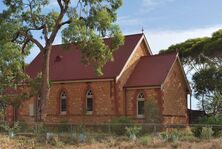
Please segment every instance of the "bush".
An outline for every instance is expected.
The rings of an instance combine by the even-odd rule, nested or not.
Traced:
[[[60,122],[58,126],[58,131],[61,132],[69,132],[71,130],[71,126],[72,125],[68,124],[68,122],[64,120]]]
[[[222,125],[222,115],[214,115],[210,116],[206,116],[198,120],[198,123],[202,124],[213,125]],[[220,131],[222,131],[222,127],[220,126],[212,126],[212,129],[214,133],[213,132],[213,136],[219,137],[220,135]],[[199,130],[201,129],[199,128],[198,128]]]
[[[200,126],[196,127],[192,127],[191,130],[194,136],[198,138],[200,138],[201,137],[202,127],[198,127]]]
[[[126,129],[126,132],[130,138],[131,139],[135,140],[137,136],[141,130],[143,128],[135,126],[133,127],[128,127],[124,128]]]
[[[41,122],[41,123],[36,124],[33,128],[33,132],[37,135],[44,134],[48,132],[48,129],[45,124]]]
[[[25,122],[27,121],[21,120],[19,122],[20,132],[27,132],[29,127],[28,128],[28,124]]]
[[[5,130],[5,131],[9,133],[9,137],[14,137],[15,133],[19,132],[20,128],[18,120],[17,122],[15,122],[12,126],[8,123],[5,123],[0,126]]]
[[[145,101],[144,110],[145,113],[144,114],[145,118],[144,116],[145,123],[156,123],[154,124],[159,123],[157,124],[161,123],[161,114],[160,109],[157,102],[153,99],[148,99],[150,100]]]
[[[131,125],[132,124],[130,119],[126,117],[121,117],[117,118],[114,118],[111,123],[111,131],[117,135],[125,135],[126,133],[126,129],[125,129],[126,127]]]
[[[188,131],[181,131],[181,135],[180,140],[183,141],[193,142],[194,141],[198,141],[198,139],[194,136],[192,132]]]
[[[174,130],[170,132],[161,132],[160,134],[160,138],[165,142],[176,142],[180,140],[182,136],[182,133],[181,132],[177,130]]]
[[[204,127],[202,128],[201,137],[203,139],[211,139],[212,136],[214,132],[213,132],[212,128]]]
[[[143,144],[141,145],[146,145],[150,144],[152,139],[151,136],[144,136],[139,139],[139,143]]]

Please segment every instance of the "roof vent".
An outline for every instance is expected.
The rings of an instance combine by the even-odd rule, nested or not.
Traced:
[[[56,62],[60,62],[62,60],[63,56],[56,56],[55,61]]]

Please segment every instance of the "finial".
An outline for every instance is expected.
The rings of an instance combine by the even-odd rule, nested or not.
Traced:
[[[144,33],[144,28],[142,26],[142,33]]]

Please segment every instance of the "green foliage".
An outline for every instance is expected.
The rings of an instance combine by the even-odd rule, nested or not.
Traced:
[[[211,92],[218,90],[222,90],[222,69],[218,69],[217,67],[213,66],[206,68],[199,71],[193,75],[192,79],[195,85],[195,87],[194,85],[195,91],[197,96],[202,94],[205,93],[205,94]]]
[[[214,133],[213,132],[213,136],[219,137],[217,136],[219,136],[221,131],[222,131],[222,127],[218,125],[222,125],[222,116],[220,115],[211,115],[213,116],[208,116],[200,118],[198,122],[200,124],[212,125],[211,127]],[[195,136],[200,137],[200,133],[202,132],[202,128],[200,127],[196,127],[196,129],[194,129]]]
[[[29,128],[29,127],[25,120],[21,120],[17,122],[19,122],[19,129],[20,127],[19,131],[22,132],[27,132]]]
[[[70,128],[71,125],[67,122],[69,121],[64,120],[60,122],[58,126],[59,133],[60,132],[67,132],[71,131],[71,126]]]
[[[84,63],[94,65],[97,75],[102,75],[102,68],[108,61],[112,59],[112,54],[117,48],[123,44],[124,38],[119,27],[114,23],[117,19],[117,10],[122,4],[122,0],[82,0],[78,1],[64,0],[58,0],[57,3],[58,9],[52,8],[49,0],[31,0],[27,1],[15,0],[3,0],[5,10],[0,13],[0,24],[3,24],[3,31],[3,36],[7,39],[2,41],[6,43],[13,41],[23,53],[27,53],[34,43],[39,49],[45,55],[43,59],[42,78],[43,78],[41,91],[45,91],[41,95],[41,100],[48,100],[49,88],[50,88],[49,81],[49,65],[47,62],[49,61],[52,45],[58,34],[60,31],[62,34],[62,39],[63,43],[75,43],[76,46],[81,49],[82,60]],[[107,46],[103,39],[103,38],[110,37],[112,38]],[[46,106],[42,104],[43,110],[42,108],[43,119],[45,119]],[[40,101],[44,104],[47,101]]]
[[[200,137],[203,139],[208,139],[208,140],[212,138],[214,132],[211,127],[203,127],[201,133]]]
[[[42,134],[46,134],[48,131],[48,129],[45,124],[41,122],[42,123],[37,123],[33,128],[34,132],[37,136],[40,135],[38,136],[42,136]]]
[[[149,100],[145,101],[144,110],[145,113],[144,114],[145,123],[154,123],[156,124],[161,122],[161,116],[159,106],[157,102],[153,99],[147,99]]]
[[[221,53],[222,45],[220,44],[222,41],[222,33],[221,35],[222,29],[220,29],[212,34],[212,36],[208,38],[209,37],[197,38],[193,39],[189,39],[184,42],[174,45],[170,46],[169,48],[165,50],[161,50],[160,53],[166,53],[175,52],[179,52],[180,55],[184,64],[188,64],[188,66],[191,61],[195,61],[196,64],[201,63],[202,63],[205,61],[207,61],[207,59],[201,58],[201,54],[211,57],[221,57]]]
[[[173,129],[175,130],[169,132],[165,131],[167,132],[162,132],[160,133],[160,137],[163,141],[168,142],[176,142],[180,140],[183,134],[181,131]]]
[[[191,130],[194,136],[198,138],[200,138],[202,130],[202,127],[200,126],[194,126],[196,127],[192,127]]]
[[[142,128],[141,127],[133,126],[131,127],[127,127],[125,128],[126,130],[127,135],[131,138],[129,139],[131,139],[135,140],[137,136],[140,132]]]
[[[221,96],[222,84],[222,68],[222,62],[221,64],[222,56],[222,51],[221,53],[222,46],[221,41],[222,43],[222,29],[221,29],[213,33],[211,37],[207,37],[201,38],[190,39],[184,42],[171,46],[167,49],[160,52],[161,53],[168,53],[178,51],[184,65],[188,66],[188,72],[192,72],[192,79],[194,83],[193,89],[194,88],[196,98],[200,100],[200,104],[202,109],[214,114],[218,112],[221,113],[220,109],[221,107],[220,102],[218,102],[218,98],[213,98],[218,95],[218,92]]]
[[[132,124],[130,119],[127,117],[120,117],[118,118],[114,118],[111,123],[111,131],[116,134],[119,135],[125,135],[126,133],[126,129],[124,129]]]
[[[10,0],[4,0],[5,10],[0,16],[7,24],[13,26],[10,22],[17,24],[12,33],[10,41],[14,39],[15,43],[22,45],[25,50],[30,44],[35,44],[39,47],[41,51],[46,47],[51,46],[60,30],[62,33],[62,39],[63,43],[74,43],[81,49],[83,62],[94,65],[98,74],[102,74],[102,66],[109,60],[111,60],[113,51],[123,44],[123,36],[118,26],[114,23],[117,19],[117,10],[122,4],[122,0],[87,0],[71,2],[72,1],[59,1],[58,3],[59,9],[50,8],[50,2],[47,0],[32,0],[25,2],[26,1]],[[110,42],[110,46],[106,46],[103,39],[106,37],[113,37],[112,41]],[[41,40],[45,40],[45,44],[41,44]],[[45,11],[44,7],[47,7],[47,11]]]
[[[16,122],[12,125],[11,125],[8,123],[7,122],[1,125],[0,127],[2,127],[5,131],[9,133],[10,136],[10,133],[17,133],[20,129],[20,123],[18,121]]]
[[[151,143],[152,139],[152,138],[153,137],[149,136],[145,135],[147,136],[141,136],[143,137],[139,138],[139,142],[143,145],[147,145]]]

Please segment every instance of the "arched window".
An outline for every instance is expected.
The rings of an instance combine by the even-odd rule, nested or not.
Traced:
[[[86,114],[92,114],[93,110],[93,94],[92,90],[88,90],[86,94]]]
[[[63,90],[60,95],[60,114],[66,114],[67,110],[67,97],[65,92]]]
[[[144,93],[139,93],[137,97],[137,117],[140,118],[144,118],[144,102],[145,96],[144,98]]]

